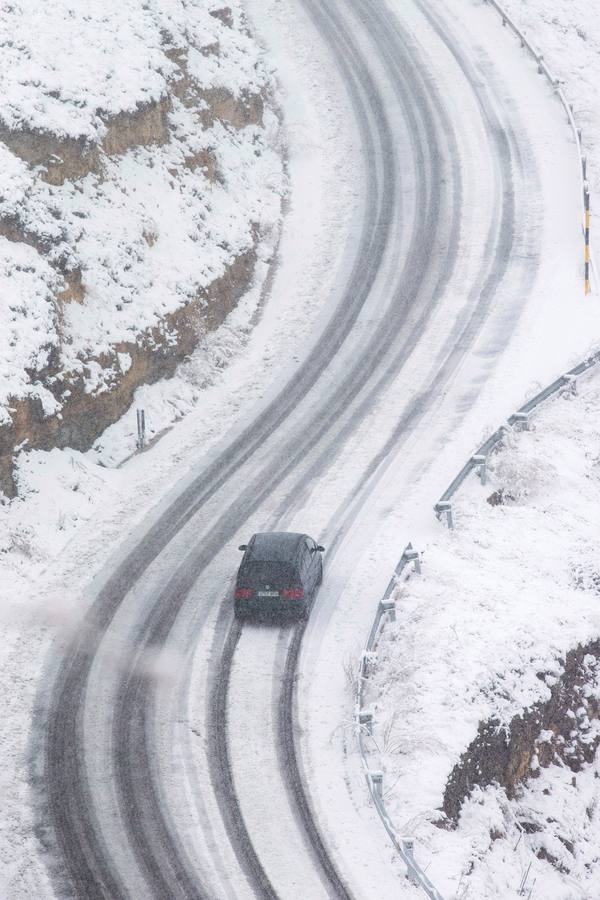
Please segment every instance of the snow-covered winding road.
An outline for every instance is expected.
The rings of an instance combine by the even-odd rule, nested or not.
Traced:
[[[147,532],[130,546],[107,579],[89,589],[95,596],[85,622],[54,664],[43,752],[44,824],[52,827],[57,888],[86,898],[397,897],[398,885],[393,865],[370,871],[368,862],[381,835],[372,828],[358,838],[356,810],[350,797],[322,814],[299,727],[295,689],[299,657],[318,647],[350,575],[365,507],[381,496],[391,464],[418,441],[423,451],[436,436],[435,411],[501,302],[511,298],[511,316],[489,335],[501,346],[507,345],[538,271],[537,168],[519,112],[486,53],[454,24],[456,2],[448,0],[435,10],[417,0],[387,5],[379,0],[299,0],[292,4],[335,60],[356,121],[364,183],[361,212],[336,281],[336,302],[287,382],[234,433],[159,510]],[[231,585],[238,559],[237,545],[254,530],[306,530],[327,544],[326,579],[308,627],[241,627],[232,620]]]

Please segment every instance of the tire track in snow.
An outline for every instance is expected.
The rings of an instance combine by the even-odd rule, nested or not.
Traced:
[[[129,589],[171,539],[251,458],[254,451],[278,428],[318,378],[350,332],[378,272],[393,214],[395,161],[392,138],[375,94],[360,86],[344,60],[348,78],[352,78],[355,92],[363,91],[363,138],[368,158],[377,159],[370,174],[371,194],[361,245],[343,302],[308,360],[275,401],[178,498],[123,563],[100,592],[86,624],[64,662],[53,695],[46,751],[47,796],[62,853],[77,891],[85,897],[127,896],[127,873],[114,873],[93,808],[94,785],[88,781],[81,723],[86,696],[90,668],[101,641]],[[165,890],[178,890],[177,896],[203,896],[196,871],[182,853],[173,824],[164,817],[159,785],[137,775],[152,770],[152,723],[148,715],[153,708],[153,689],[138,665],[144,650],[164,642],[190,587],[208,561],[240,525],[239,504],[247,500],[246,511],[258,508],[264,497],[264,478],[259,480],[231,506],[221,523],[218,541],[209,542],[208,552],[184,578],[177,578],[154,601],[153,610],[139,627],[139,653],[122,685],[113,734],[123,811],[127,822],[127,834],[149,886],[148,896],[165,896]],[[334,404],[321,404],[310,435],[327,434],[329,423],[373,374],[373,351],[384,348],[385,331],[396,325],[394,318],[408,304],[393,311],[372,341],[336,393]],[[311,441],[307,441],[270,483],[271,488],[293,470]],[[427,195],[432,221],[440,198],[431,185]],[[231,840],[248,856],[251,843],[240,833]],[[255,867],[257,890],[269,891],[268,879]],[[336,876],[326,856],[321,861],[327,878],[333,886]],[[413,255],[413,279],[424,262],[422,251]],[[342,57],[348,52],[348,40],[337,45]],[[372,15],[375,7],[363,3],[362,13]],[[306,797],[297,796],[296,802],[301,811]],[[379,145],[377,151],[373,143],[376,134]],[[382,117],[376,124],[374,112]],[[424,230],[430,222],[424,217]]]
[[[305,362],[269,407],[182,492],[104,584],[72,645],[67,650],[55,679],[47,713],[48,729],[43,741],[44,764],[42,808],[48,810],[57,846],[75,891],[81,896],[119,898],[128,895],[122,873],[115,873],[94,811],[93,788],[87,779],[82,721],[91,666],[103,638],[126,594],[173,537],[252,455],[280,425],[313,385],[341,346],[353,326],[377,274],[393,203],[394,169],[389,165],[384,189],[379,185],[376,167],[369,171],[369,202],[357,258],[344,298]],[[178,858],[179,851],[162,813],[160,799],[151,781],[142,785],[131,768],[134,758],[139,765],[141,745],[146,739],[144,710],[151,704],[149,680],[132,668],[120,692],[121,709],[116,711],[116,770],[121,782],[122,812],[128,824],[127,836],[150,891],[156,877],[157,896],[164,896],[166,887],[160,872],[172,870],[169,860]],[[191,896],[202,896],[195,874],[188,874],[186,863],[179,867],[173,884],[188,888]],[[172,621],[185,595],[180,584],[178,593],[169,595],[167,620]],[[139,813],[149,821],[158,839],[149,848],[141,826]],[[363,128],[365,153],[375,159],[370,127]],[[146,621],[140,631],[148,647],[152,623]],[[154,622],[156,631],[164,633],[169,621]],[[120,726],[130,731],[127,740],[119,730]],[[391,149],[391,136],[387,134],[384,138]],[[140,789],[146,796],[135,800]],[[140,644],[138,665],[144,649]],[[133,760],[126,752],[135,749]]]

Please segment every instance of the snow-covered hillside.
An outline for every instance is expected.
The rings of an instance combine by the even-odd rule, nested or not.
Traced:
[[[544,57],[553,72],[560,80],[568,100],[572,104],[577,124],[581,128],[583,152],[588,157],[588,178],[593,196],[592,205],[592,217],[596,228],[600,222],[599,210],[600,194],[600,108],[597,98],[597,88],[600,78],[600,22],[596,7],[585,0],[501,0],[503,6],[518,26]]]
[[[21,448],[68,446],[84,449],[128,408],[136,386],[170,374],[204,334],[219,325],[251,283],[258,258],[268,260],[279,219],[284,180],[276,117],[271,100],[271,76],[258,46],[247,32],[239,1],[224,7],[208,0],[167,0],[45,4],[35,0],[26,0],[0,9],[0,30],[4,62],[0,82],[0,288],[0,314],[0,486],[12,493],[12,452]]]
[[[430,875],[444,896],[515,899],[522,877],[531,864],[527,890],[538,880],[533,896],[557,900],[598,897],[600,890],[600,857],[591,832],[599,827],[600,789],[597,749],[600,743],[600,581],[597,548],[600,520],[599,414],[600,376],[595,372],[574,397],[569,390],[535,415],[530,431],[507,436],[505,449],[490,458],[487,485],[472,476],[453,502],[455,532],[444,530],[424,548],[423,576],[413,577],[398,592],[398,622],[386,627],[379,649],[378,663],[369,684],[376,713],[375,739],[385,765],[388,803],[394,822],[419,838],[422,858],[431,857]]]

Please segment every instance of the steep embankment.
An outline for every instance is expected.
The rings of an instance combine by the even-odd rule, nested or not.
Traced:
[[[237,0],[226,8],[208,0],[94,2],[82,8],[65,0],[51,5],[25,0],[0,10],[4,64],[0,84],[3,103],[0,113],[0,386],[0,488],[8,495],[15,494],[14,457],[17,450],[70,446],[83,451],[127,409],[137,386],[171,374],[206,332],[219,326],[251,283],[257,257],[269,252],[260,243],[278,223],[283,179],[281,160],[275,151],[278,123],[270,103],[270,75],[246,27]]]
[[[600,405],[600,380],[597,372],[580,386],[580,397],[567,392],[536,413],[531,431],[507,436],[505,447],[489,459],[489,482],[484,486],[472,475],[454,501],[455,531],[440,528],[425,547],[423,575],[410,580],[398,600],[399,622],[385,629],[374,679],[377,741],[381,747],[395,820],[408,826],[436,858],[430,872],[445,896],[453,889],[461,896],[516,898],[523,878],[528,892],[537,878],[537,893],[553,900],[599,895],[598,846],[592,835],[599,825],[600,647],[599,577],[595,536],[600,528],[597,416]]]

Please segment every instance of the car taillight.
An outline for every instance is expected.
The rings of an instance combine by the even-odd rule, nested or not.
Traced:
[[[234,598],[243,600],[248,599],[252,596],[253,590],[246,588],[237,588],[235,592]]]
[[[295,589],[283,589],[281,593],[285,599],[296,600],[300,600],[304,598],[304,590],[301,588],[297,588]]]

